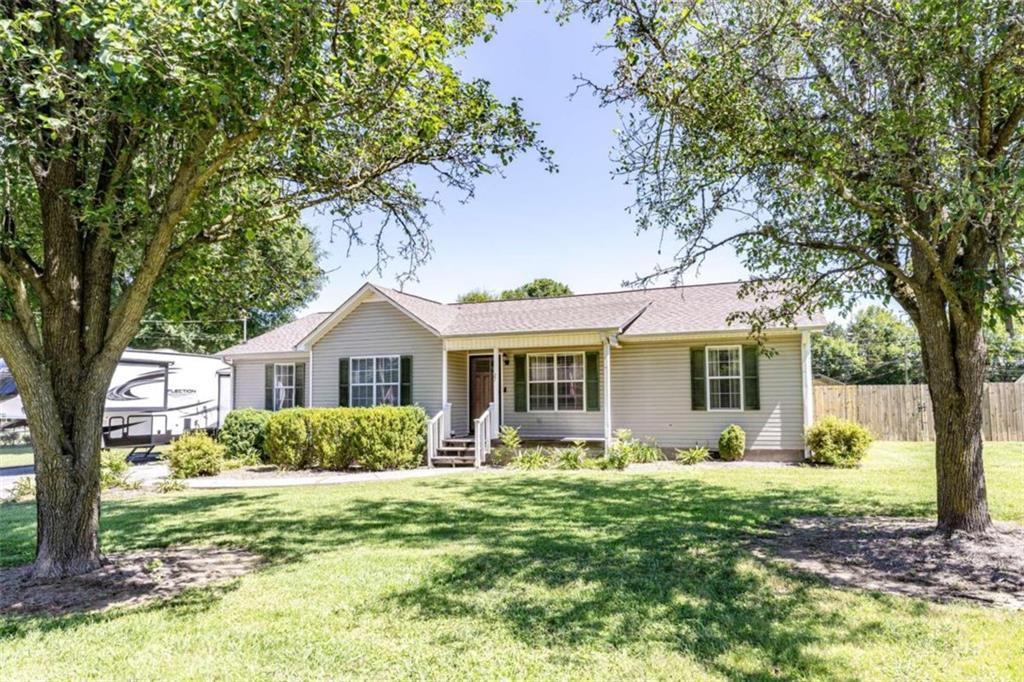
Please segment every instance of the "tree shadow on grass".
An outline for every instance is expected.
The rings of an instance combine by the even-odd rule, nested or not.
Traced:
[[[857,642],[884,635],[881,621],[850,623],[838,606],[824,604],[811,593],[820,583],[754,560],[745,547],[749,537],[798,516],[844,513],[880,513],[908,516],[927,514],[926,505],[895,502],[883,505],[869,495],[859,500],[827,487],[772,487],[750,491],[674,477],[541,474],[509,476],[476,476],[336,493],[308,488],[308,505],[294,491],[189,495],[110,505],[104,512],[105,543],[120,547],[157,547],[178,544],[233,545],[264,555],[272,564],[293,563],[352,545],[410,548],[451,548],[441,566],[414,587],[385,596],[391,603],[430,624],[441,637],[453,617],[469,617],[509,633],[529,646],[572,652],[576,648],[659,649],[685,654],[706,668],[731,679],[790,678],[850,679],[855,675],[813,652],[818,643]],[[905,607],[903,602],[883,602],[882,611]],[[0,638],[19,634],[8,629]]]

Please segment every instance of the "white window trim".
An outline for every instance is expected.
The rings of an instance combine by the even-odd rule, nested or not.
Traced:
[[[539,413],[562,412],[573,413],[586,412],[587,400],[587,379],[586,354],[583,350],[578,352],[559,352],[527,354],[526,379],[527,399],[527,413]],[[558,383],[579,383],[575,381],[559,380],[557,356],[577,356],[582,359],[581,364],[583,368],[583,377],[581,381],[583,385],[583,402],[581,409],[558,409]],[[531,406],[531,387],[533,383],[540,384],[554,384],[553,410],[534,410]],[[530,363],[532,357],[550,357],[554,357],[554,379],[550,381],[535,381],[530,379]]]
[[[744,375],[742,345],[737,344],[731,345],[705,346],[705,367],[706,401],[707,411],[722,412],[744,412],[745,399],[744,390],[745,379]],[[740,393],[740,408],[711,408],[710,389],[712,378],[710,374],[710,351],[714,351],[725,350],[736,350],[739,356],[739,376],[717,376],[713,379],[739,379]]]
[[[376,380],[376,363],[377,359],[394,359],[398,361],[398,379],[397,383],[398,389],[398,402],[394,404],[399,407],[402,403],[402,382],[401,359],[401,355],[380,355],[376,356],[355,356],[349,358],[349,368],[348,405],[353,407],[352,396],[352,391],[354,386],[373,386],[373,404],[369,407],[375,407],[381,404],[377,402],[377,389],[378,383]],[[355,360],[373,360],[373,382],[356,384],[353,380],[354,364]],[[391,381],[380,385],[392,385]]]
[[[278,400],[277,395],[278,391],[277,382],[277,371],[278,367],[290,367],[292,370],[292,382],[290,387],[282,387],[282,389],[291,388],[292,394],[292,407],[296,407],[296,394],[297,390],[296,381],[296,363],[273,363],[273,411],[277,411],[288,408],[278,406]]]

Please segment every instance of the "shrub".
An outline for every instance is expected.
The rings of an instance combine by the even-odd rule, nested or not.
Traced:
[[[100,454],[100,475],[101,489],[104,490],[117,487],[129,487],[129,483],[127,479],[127,473],[129,469],[129,465],[123,452],[104,449]]]
[[[872,437],[867,429],[857,423],[832,416],[826,416],[808,428],[804,438],[811,452],[810,461],[814,463],[847,468],[857,466],[864,457],[872,441]]]
[[[653,438],[649,438],[643,441],[635,439],[630,429],[618,429],[615,433],[615,440],[609,449],[609,453],[613,453],[618,457],[625,458],[627,463],[645,463],[654,462],[662,459],[662,451]]]
[[[721,433],[718,446],[719,453],[719,457],[726,461],[737,461],[742,459],[745,451],[745,433],[742,428],[735,424],[731,424]]]
[[[694,465],[706,461],[710,459],[710,453],[706,447],[696,446],[687,450],[677,449],[676,452],[678,462],[685,465]]]
[[[18,502],[24,499],[36,497],[36,487],[34,477],[28,476],[18,477],[14,482],[10,491],[8,500],[11,502]]]
[[[522,442],[517,428],[510,425],[502,425],[499,430],[499,437],[500,445],[492,451],[490,458],[491,462],[500,466],[510,464],[517,457],[522,446]]]
[[[511,468],[527,470],[545,468],[551,463],[544,449],[539,447],[520,450],[510,463]]]
[[[608,450],[604,456],[598,460],[598,466],[602,469],[616,469],[621,470],[626,468],[631,462],[631,452],[627,449],[613,447]]]
[[[314,464],[307,410],[303,408],[290,408],[273,413],[267,423],[265,442],[265,449],[267,461],[281,468],[292,469],[308,468]]]
[[[556,449],[552,453],[551,459],[555,467],[559,469],[579,469],[584,467],[588,452],[588,448],[586,442],[581,440],[575,440],[570,447]]]
[[[232,410],[226,417],[218,433],[218,439],[226,448],[225,457],[240,460],[254,464],[265,459],[265,441],[267,425],[272,413],[268,411],[249,408]]]
[[[181,435],[172,443],[168,457],[168,462],[172,477],[177,478],[190,478],[199,476],[216,475],[222,468],[224,456],[224,446],[216,442],[206,432],[198,431]]]
[[[373,471],[416,467],[422,460],[425,450],[426,414],[421,407],[409,407],[378,406],[371,408],[352,408],[348,410],[352,418],[346,441],[356,463],[366,469]]]
[[[157,483],[155,487],[156,492],[163,494],[181,491],[187,487],[185,485],[181,480],[173,478],[165,478]]]
[[[356,460],[358,455],[347,436],[352,427],[352,411],[345,409],[315,409],[308,411],[308,422],[310,430],[310,444],[312,451],[312,460],[318,462],[320,466],[327,469],[342,470],[349,468]]]

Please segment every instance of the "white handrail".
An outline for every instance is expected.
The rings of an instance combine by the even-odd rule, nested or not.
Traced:
[[[474,466],[479,468],[486,460],[491,450],[491,440],[493,413],[493,402],[474,422]]]
[[[442,410],[429,420],[427,426],[427,467],[433,467],[433,460],[437,455],[438,449],[444,441],[443,429],[444,427],[444,413]]]

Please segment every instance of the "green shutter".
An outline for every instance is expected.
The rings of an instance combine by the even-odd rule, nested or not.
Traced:
[[[338,405],[344,407],[349,407],[349,358],[339,358],[339,392]]]
[[[413,370],[412,366],[413,362],[412,356],[401,356],[400,365],[401,380],[400,393],[400,405],[411,405],[413,394],[412,386]]]
[[[744,409],[749,410],[760,410],[759,397],[759,350],[757,345],[744,345],[742,349],[743,363],[744,401]]]
[[[706,400],[706,380],[705,351],[704,347],[694,347],[690,349],[691,371],[691,409],[697,411],[702,411],[707,409]]]
[[[514,367],[514,408],[516,412],[527,412],[527,408],[526,355],[519,354],[513,357]]]
[[[265,364],[265,410],[274,410],[274,391],[273,387],[274,377],[274,364]]]
[[[598,352],[595,351],[585,352],[586,405],[586,411],[600,411],[600,406],[599,381],[598,358]]]
[[[295,396],[294,403],[296,407],[303,407],[306,403],[305,399],[306,383],[306,363],[296,363],[295,368]]]

